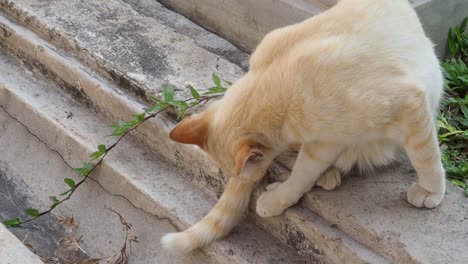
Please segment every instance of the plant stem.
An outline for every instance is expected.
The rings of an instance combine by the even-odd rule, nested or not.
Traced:
[[[125,131],[111,146],[107,147],[104,153],[100,158],[97,163],[94,164],[89,171],[85,174],[83,179],[76,183],[66,197],[59,201],[53,204],[48,210],[40,212],[37,216],[28,219],[23,221],[21,220],[17,223],[10,227],[17,227],[23,224],[33,221],[42,216],[50,213],[58,206],[71,198],[80,185],[81,185],[88,179],[90,175],[97,167],[101,165],[103,160],[111,150],[115,148],[123,138],[136,129],[145,122],[171,107],[172,106],[167,106],[147,116],[130,128]],[[210,100],[217,97],[222,95],[214,95],[212,96],[203,96],[198,99],[196,105],[190,106],[186,109],[192,108]],[[194,97],[184,100],[184,103],[195,99]]]

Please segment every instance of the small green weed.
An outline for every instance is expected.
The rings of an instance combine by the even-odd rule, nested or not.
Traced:
[[[441,109],[437,120],[438,136],[441,144],[442,158],[443,163],[446,170],[448,179],[455,185],[463,188],[466,196],[468,196],[468,64],[468,33],[466,30],[468,23],[468,18],[465,18],[461,24],[449,30],[448,39],[449,58],[442,63],[442,67],[445,79],[445,87],[446,93],[443,98],[441,104]]]

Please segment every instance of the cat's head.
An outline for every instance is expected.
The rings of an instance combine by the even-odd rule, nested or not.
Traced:
[[[244,128],[239,127],[235,120],[219,113],[218,111],[224,111],[218,106],[221,105],[217,102],[208,107],[205,111],[189,117],[180,122],[169,134],[170,138],[177,142],[187,144],[194,144],[198,146],[222,169],[224,174],[230,177],[240,177],[255,181],[260,180],[274,157],[265,136],[258,133],[253,133],[249,132]]]

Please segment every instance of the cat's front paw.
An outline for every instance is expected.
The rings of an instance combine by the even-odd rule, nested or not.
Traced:
[[[407,194],[407,198],[408,202],[417,207],[434,208],[440,204],[444,197],[445,193],[445,188],[438,192],[431,192],[418,185],[417,183],[413,183],[409,188]]]
[[[285,183],[276,182],[276,183],[271,184],[266,187],[267,191],[261,194],[261,196],[257,199],[257,203],[256,210],[257,214],[262,217],[270,217],[279,215],[283,213],[285,209],[286,209],[297,202],[297,199],[293,199],[292,197],[287,197],[284,192],[283,194],[281,186]]]

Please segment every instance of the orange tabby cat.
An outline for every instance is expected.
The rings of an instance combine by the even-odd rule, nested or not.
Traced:
[[[341,184],[341,175],[356,165],[362,168],[384,165],[393,160],[396,147],[403,146],[418,174],[418,180],[408,190],[408,201],[416,207],[434,208],[441,203],[445,192],[445,173],[441,163],[434,118],[443,87],[441,71],[431,43],[424,33],[416,14],[407,0],[343,0],[326,12],[298,24],[275,30],[266,36],[252,55],[248,73],[234,84],[220,101],[212,104],[206,111],[182,121],[169,135],[176,142],[199,145],[219,165],[225,174],[231,177],[224,193],[212,211],[198,223],[184,232],[168,234],[162,240],[164,247],[186,252],[210,242],[228,233],[239,220],[248,204],[251,191],[274,159],[292,144],[301,146],[290,176],[285,182],[270,184],[257,201],[257,213],[263,217],[278,215],[295,203],[316,184],[330,190]]]

